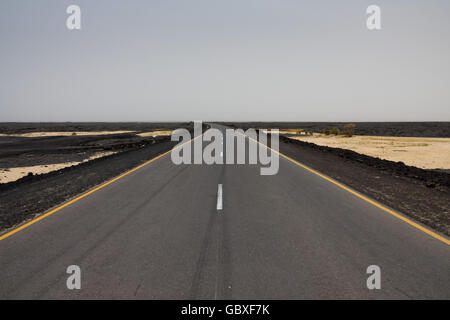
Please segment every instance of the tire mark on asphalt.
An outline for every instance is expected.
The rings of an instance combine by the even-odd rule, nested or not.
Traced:
[[[139,283],[135,290],[134,295],[136,297],[138,292],[140,288],[142,283]]]
[[[204,277],[204,272],[207,262],[207,255],[209,251],[213,238],[213,232],[217,215],[215,208],[211,210],[206,229],[206,232],[202,243],[199,257],[196,265],[196,269],[193,277],[189,295],[190,299],[195,299],[199,296],[200,290],[200,286],[203,281]]]

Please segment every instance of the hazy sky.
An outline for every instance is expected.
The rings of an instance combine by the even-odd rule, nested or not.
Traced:
[[[70,0],[0,0],[0,121],[174,121],[195,120],[382,121],[450,121],[450,0],[340,0],[141,0]],[[382,31],[369,31],[366,27],[366,8],[371,4],[380,5],[382,12]],[[66,7],[74,3],[81,7],[81,31],[66,29]]]

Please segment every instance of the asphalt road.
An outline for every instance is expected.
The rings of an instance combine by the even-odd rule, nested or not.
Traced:
[[[73,299],[121,298],[142,299],[377,299],[409,299],[450,298],[450,246],[284,158],[280,158],[280,169],[276,176],[260,176],[259,165],[176,165],[171,162],[170,155],[166,155],[22,230],[0,241],[0,298]],[[66,285],[68,265],[78,265],[81,269],[81,290],[69,290]],[[381,290],[368,290],[366,268],[371,265],[379,265],[381,272]],[[222,185],[222,210],[217,210],[218,184]]]

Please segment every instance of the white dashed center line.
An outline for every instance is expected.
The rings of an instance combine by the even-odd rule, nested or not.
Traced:
[[[218,184],[217,202],[217,210],[222,210],[222,184]]]

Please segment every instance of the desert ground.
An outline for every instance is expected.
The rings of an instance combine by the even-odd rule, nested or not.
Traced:
[[[168,137],[174,129],[181,127],[190,127],[188,123],[0,123],[0,184],[12,182],[30,175],[40,175],[112,155],[118,153],[131,150],[155,143],[159,139]]]
[[[25,176],[43,174],[73,166],[96,159],[108,156],[135,147],[140,143],[148,143],[152,138],[170,136],[173,130],[164,129],[164,124],[156,126],[154,130],[147,131],[151,126],[143,126],[134,130],[110,130],[96,131],[94,125],[78,125],[72,128],[59,125],[47,128],[51,130],[54,128],[65,129],[65,131],[38,131],[45,129],[36,124],[23,128],[19,126],[14,130],[13,126],[9,125],[7,131],[11,133],[0,133],[0,146],[4,146],[0,152],[0,184],[15,181]],[[76,129],[84,127],[94,130],[90,131],[72,131],[67,129]],[[114,149],[116,151],[103,151]],[[21,132],[25,130],[30,132]]]
[[[312,143],[317,145],[350,150],[373,157],[396,162],[402,162],[409,166],[426,169],[450,170],[450,122],[361,122],[355,123],[354,134],[351,138],[340,134],[336,135],[332,134],[326,135],[320,132],[336,128],[341,134],[344,130],[344,126],[349,123],[339,122],[245,122],[242,123],[231,123],[232,126],[239,127],[246,129],[251,128],[261,129],[266,132],[272,129],[278,129],[280,135],[284,135],[290,138]]]
[[[87,158],[80,161],[72,161],[60,163],[41,165],[28,166],[20,167],[15,167],[0,169],[0,183],[6,183],[10,182],[15,181],[28,175],[38,175],[47,173],[59,170],[64,168],[73,166],[96,159],[108,156],[118,152],[98,152],[93,154]]]
[[[397,162],[401,161],[407,165],[425,169],[442,169],[446,170],[450,169],[450,138],[428,138],[406,137],[361,136],[356,136],[348,137],[341,135],[333,135],[315,134],[311,136],[301,135],[291,136],[291,138],[316,144],[318,145],[351,150],[366,155],[383,159]]]

